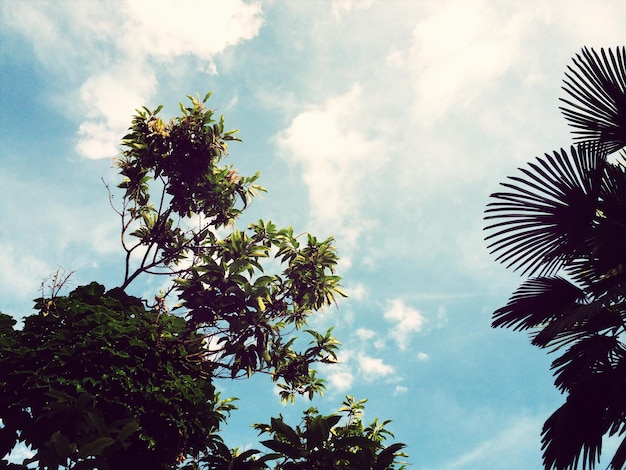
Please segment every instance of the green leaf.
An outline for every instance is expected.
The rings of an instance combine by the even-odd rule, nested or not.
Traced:
[[[56,454],[60,459],[64,460],[70,457],[75,451],[76,447],[66,436],[61,433],[57,431],[58,432],[53,433],[50,440]]]
[[[78,457],[83,458],[93,456],[99,456],[103,450],[112,445],[116,442],[115,439],[108,437],[101,437],[80,447],[78,454]]]
[[[296,446],[300,445],[300,439],[295,430],[283,422],[282,419],[271,418],[271,425],[273,432],[282,437],[288,440],[292,445]]]
[[[134,418],[133,420],[125,424],[117,435],[116,440],[123,443],[139,429],[139,424]]]
[[[66,403],[71,401],[72,397],[66,393],[61,391],[55,390],[49,390],[45,392],[45,395],[54,398],[60,403]]]
[[[238,274],[244,271],[250,267],[250,263],[248,259],[244,258],[234,261],[228,265],[228,270],[229,272],[234,274]]]
[[[378,456],[376,463],[374,466],[373,470],[387,470],[392,463],[394,462],[396,454],[403,448],[406,447],[405,444],[400,443],[396,443],[391,445],[383,450]]]
[[[270,449],[280,453],[294,459],[300,458],[300,452],[298,448],[286,443],[273,440],[266,440],[261,442],[261,444]]]
[[[378,443],[366,437],[360,436],[350,436],[348,437],[342,438],[334,442],[334,446],[337,448],[355,447],[359,447],[365,449],[376,449],[379,445]]]
[[[88,422],[92,429],[96,430],[100,436],[104,436],[108,434],[108,428],[103,418],[97,413],[92,412],[87,410],[84,415],[84,419]]]
[[[250,449],[236,456],[236,459],[240,461],[244,461],[255,455],[260,453],[260,450]]]
[[[317,416],[308,424],[308,428],[304,435],[307,441],[307,449],[321,448],[325,440],[329,439],[331,428],[340,421],[341,417],[340,415],[332,415],[325,417]]]

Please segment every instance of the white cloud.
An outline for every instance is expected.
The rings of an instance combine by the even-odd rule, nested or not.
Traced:
[[[2,264],[0,267],[0,292],[3,298],[19,298],[20,300],[31,299],[36,295],[41,284],[42,279],[51,273],[54,269],[42,259],[36,257],[26,252],[20,253],[16,251],[12,244],[4,243],[0,247],[0,259],[2,259]]]
[[[529,18],[526,10],[501,7],[487,1],[468,2],[456,0],[444,2],[426,2],[424,14],[413,29],[413,44],[406,59],[413,71],[416,97],[415,111],[424,124],[430,124],[441,118],[453,107],[463,106],[480,94],[510,67],[520,52],[523,35],[528,33]],[[394,61],[399,60],[394,54]]]
[[[111,70],[89,77],[80,88],[80,95],[86,120],[79,126],[77,148],[78,153],[88,158],[114,157],[118,152],[118,143],[128,127],[135,109],[148,102],[157,87],[157,80],[150,68],[141,63],[129,63],[118,64]]]
[[[240,0],[229,0],[217,2],[208,2],[204,0],[187,0],[176,2],[165,0],[130,0],[125,3],[124,9],[128,23],[128,34],[123,43],[127,47],[139,49],[143,54],[160,58],[166,58],[189,54],[205,59],[211,59],[228,47],[256,36],[262,24],[260,2],[251,3]]]
[[[357,283],[357,284],[351,287],[343,288],[348,297],[357,301],[362,300],[366,297],[367,293],[365,286],[361,283]],[[339,268],[337,272],[342,272]]]
[[[399,385],[397,385],[394,389],[394,395],[399,395],[408,392],[408,387]]]
[[[626,14],[626,6],[625,2],[615,1],[591,2],[585,0],[563,0],[556,2],[538,2],[536,7],[531,10],[535,11],[539,20],[556,29],[570,42],[575,40],[574,47],[578,48],[584,45],[596,47],[606,47],[623,44],[622,19]],[[580,38],[584,38],[584,43],[579,42]]]
[[[355,334],[361,343],[360,348],[364,349],[368,346],[372,346],[377,349],[382,349],[385,345],[385,338],[381,337],[374,331],[370,329],[366,328],[358,328],[355,333]]]
[[[346,391],[350,389],[353,383],[354,378],[353,374],[346,368],[338,370],[333,369],[333,372],[328,374],[327,379],[330,385],[330,389],[334,392],[341,393]]]
[[[369,9],[372,5],[374,0],[333,0],[332,10],[335,17],[339,18],[343,12],[348,12],[352,10],[365,9]]]
[[[130,112],[139,107],[143,100],[153,93],[156,88],[156,78],[152,70],[143,68],[141,64],[136,65],[128,63],[123,63],[104,72],[92,75],[84,82],[80,89],[80,97],[85,106],[86,117],[92,119],[102,117],[106,118],[109,125],[117,127],[129,125]]]
[[[404,351],[407,347],[411,334],[421,331],[426,321],[422,313],[404,304],[403,300],[397,299],[389,300],[384,314],[384,318],[391,322],[395,323],[390,332],[391,337],[394,338],[399,348]]]
[[[430,357],[429,356],[427,353],[423,352],[418,352],[417,357],[418,360],[421,361],[428,361]]]
[[[394,366],[388,364],[381,358],[372,357],[364,352],[364,348],[361,345],[354,350],[343,347],[338,356],[338,363],[331,364],[322,367],[323,372],[326,379],[330,385],[329,389],[335,392],[344,392],[352,387],[357,378],[365,382],[371,382],[382,377],[388,377],[396,374],[396,370]],[[367,338],[371,338],[371,332],[365,329],[361,329],[357,334]]]
[[[329,385],[328,389],[332,393],[343,393],[351,388],[354,382],[354,374],[351,365],[351,361],[354,355],[352,351],[343,347],[338,354],[338,362],[332,364],[322,365],[321,368]]]
[[[124,129],[110,127],[107,122],[102,121],[98,122],[90,121],[85,121],[78,127],[77,136],[76,151],[82,156],[92,159],[97,159],[107,157],[114,157],[118,152],[117,144]]]
[[[364,379],[367,381],[371,381],[377,378],[387,376],[396,372],[393,366],[384,363],[383,359],[375,358],[365,355],[358,356],[358,363],[361,371],[364,375]]]
[[[352,247],[364,228],[371,224],[359,212],[363,198],[365,176],[372,173],[381,163],[382,148],[380,142],[373,140],[357,125],[355,117],[361,104],[362,92],[360,85],[356,85],[346,94],[332,98],[322,105],[302,112],[293,119],[289,127],[280,133],[276,139],[281,155],[291,162],[295,162],[302,166],[304,181],[309,191],[310,211],[313,224],[337,235],[341,240],[342,247]]]
[[[376,334],[375,332],[369,329],[365,328],[358,328],[356,331],[356,335],[360,340],[365,341],[373,338]]]
[[[262,21],[260,3],[249,3],[242,0],[227,0],[219,2],[207,2],[199,0],[187,0],[174,3],[166,0],[128,0],[114,4],[83,0],[65,8],[56,8],[54,2],[10,2],[4,5],[3,13],[7,15],[7,22],[27,37],[33,44],[41,62],[71,86],[82,82],[78,98],[80,104],[73,107],[79,110],[76,117],[83,120],[78,129],[77,153],[88,158],[106,158],[116,155],[119,141],[127,127],[134,109],[148,104],[158,87],[157,70],[166,69],[169,60],[182,56],[189,56],[209,62],[205,69],[217,74],[214,58],[226,49],[258,34]]]

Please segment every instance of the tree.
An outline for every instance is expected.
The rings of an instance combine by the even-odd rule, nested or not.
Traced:
[[[292,429],[279,418],[257,429],[272,434],[273,440],[262,442],[271,452],[230,450],[218,435],[235,405],[215,392],[214,381],[267,374],[279,388],[282,401],[293,401],[297,394],[311,398],[324,390],[324,381],[317,376],[314,364],[336,362],[339,342],[332,336],[332,329],[322,333],[306,328],[309,316],[343,296],[335,270],[338,258],[332,237],[321,241],[309,234],[294,235],[293,228],[278,228],[272,223],[261,220],[240,231],[234,223],[261,188],[255,184],[258,174],[245,178],[231,166],[220,166],[237,131],[225,131],[223,119],[205,106],[210,94],[203,99],[190,97],[191,106],[181,106],[182,116],[164,122],[158,115],[162,108],[138,110],[122,143],[124,149],[116,164],[123,181],[117,186],[124,191],[119,204],[108,186],[110,202],[121,220],[121,244],[126,255],[121,286],[108,290],[96,281],[77,288],[65,296],[59,294],[67,278],[56,275],[34,305],[38,313],[26,317],[21,331],[9,315],[0,314],[0,353],[3,366],[0,375],[0,454],[4,455],[21,442],[31,446],[37,454],[16,469],[35,463],[41,468],[212,468],[268,468],[274,460],[277,468],[304,468],[324,451],[331,468],[358,468],[356,462],[369,462],[370,468],[395,468],[403,444],[384,445],[387,421],[363,428],[360,418],[361,402],[347,401],[348,408],[327,417],[308,410],[303,428]],[[145,276],[160,276],[171,281],[151,300],[138,298],[126,292],[134,281]],[[300,452],[297,456],[282,445],[284,438]],[[349,425],[338,424],[342,413],[347,413]]]
[[[390,421],[379,423],[376,418],[369,426],[363,427],[362,416],[365,400],[355,401],[353,397],[348,396],[337,413],[326,416],[321,415],[316,408],[310,408],[304,412],[301,424],[293,428],[284,422],[282,417],[272,418],[270,424],[257,424],[253,426],[263,434],[270,434],[272,438],[261,442],[274,453],[266,454],[262,459],[278,461],[274,468],[283,470],[366,469],[382,470],[392,468],[397,457],[403,455],[399,452],[405,445],[397,442],[385,448],[384,441],[394,435],[384,428]],[[224,447],[224,453],[207,456],[203,461],[218,468],[226,462],[231,464],[236,462]],[[256,469],[257,461],[246,463]],[[259,451],[248,451],[249,455]]]
[[[489,246],[500,261],[530,276],[512,296],[507,304],[493,313],[493,326],[531,331],[531,344],[561,353],[552,363],[556,387],[566,395],[565,403],[546,420],[542,433],[543,462],[546,469],[575,469],[581,462],[583,468],[594,468],[600,456],[603,435],[622,439],[609,465],[612,470],[624,469],[626,462],[626,304],[626,169],[624,148],[626,144],[626,50],[622,47],[611,50],[583,48],[566,72],[562,113],[573,129],[576,142],[568,151],[563,149],[536,159],[502,184],[503,191],[492,194],[486,213]]]

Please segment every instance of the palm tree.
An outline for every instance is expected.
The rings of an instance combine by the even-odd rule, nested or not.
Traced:
[[[578,467],[593,469],[599,460],[604,435],[614,436],[621,441],[609,465],[610,470],[622,470],[626,463],[626,158],[626,48],[597,51],[585,48],[575,56],[565,75],[561,111],[572,127],[576,143],[568,151],[563,149],[538,158],[502,183],[503,189],[493,194],[485,212],[488,247],[498,260],[528,276],[506,305],[493,313],[493,326],[531,331],[531,344],[562,353],[552,364],[556,387],[566,395],[565,403],[546,420],[542,433],[543,462],[546,470],[572,470]]]

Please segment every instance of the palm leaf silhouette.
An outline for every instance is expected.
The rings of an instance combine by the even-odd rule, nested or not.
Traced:
[[[544,466],[544,470],[576,470],[582,454],[582,469],[592,469],[599,458],[602,444],[602,437],[608,428],[603,410],[604,401],[601,389],[592,387],[578,388],[576,392],[569,395],[566,402],[551,415],[545,422],[542,433],[542,445]],[[594,386],[601,385],[595,382]]]
[[[573,58],[574,66],[568,66],[563,89],[569,97],[560,99],[564,104],[560,109],[566,119],[574,129],[573,134],[578,141],[597,141],[605,145],[609,154],[626,146],[626,48],[622,46],[614,51],[600,49],[600,53],[583,47],[582,55],[578,54]]]
[[[623,435],[626,428],[624,421],[626,414],[626,383],[623,379],[626,375],[626,351],[616,336],[594,335],[578,342],[553,364],[553,368],[557,369],[557,386],[568,391],[567,401],[544,423],[542,434],[545,469],[575,469],[582,456],[583,469],[593,468],[600,455],[603,435]],[[624,470],[626,440],[623,440],[608,467],[612,470]]]
[[[540,277],[525,281],[513,295],[507,305],[495,311],[493,315],[492,327],[511,327],[515,330],[525,330],[539,327],[564,316],[584,299],[584,292],[579,288],[561,277]]]
[[[542,347],[560,347],[566,344],[605,334],[619,330],[623,325],[623,319],[618,309],[604,305],[606,299],[600,299],[587,303],[578,302],[569,306],[566,310],[557,311],[552,313],[552,320],[541,326],[540,330],[533,335],[532,344]],[[547,298],[552,293],[546,293]]]
[[[544,470],[556,470],[593,469],[599,460],[604,435],[620,437],[621,441],[609,465],[609,470],[625,470],[626,460],[626,347],[624,343],[626,332],[626,163],[626,153],[616,160],[607,160],[608,155],[626,146],[626,47],[612,51],[583,49],[568,68],[563,88],[568,96],[562,99],[562,113],[573,128],[577,146],[538,158],[501,184],[505,189],[493,194],[485,212],[488,247],[501,263],[535,277],[525,281],[505,305],[494,312],[492,326],[531,331],[532,344],[543,348],[568,349],[552,363],[556,388],[566,395],[566,402],[545,421],[542,433],[542,443]]]
[[[585,286],[595,298],[610,292],[617,295],[613,301],[618,297],[625,295],[626,271],[626,168],[621,161],[610,164],[604,165],[601,184],[596,211],[592,228],[587,234],[585,241],[586,249],[586,254],[579,253],[578,259],[573,260],[567,268],[568,273],[578,283]]]
[[[491,232],[486,238],[491,253],[497,253],[497,260],[517,269],[523,268],[523,274],[532,273],[550,274],[576,257],[595,217],[602,168],[606,153],[600,146],[587,144],[572,147],[569,156],[565,150],[537,159],[526,168],[521,168],[522,176],[513,176],[501,184],[508,190],[490,195],[494,202],[488,203],[485,219],[493,222],[484,229]]]

